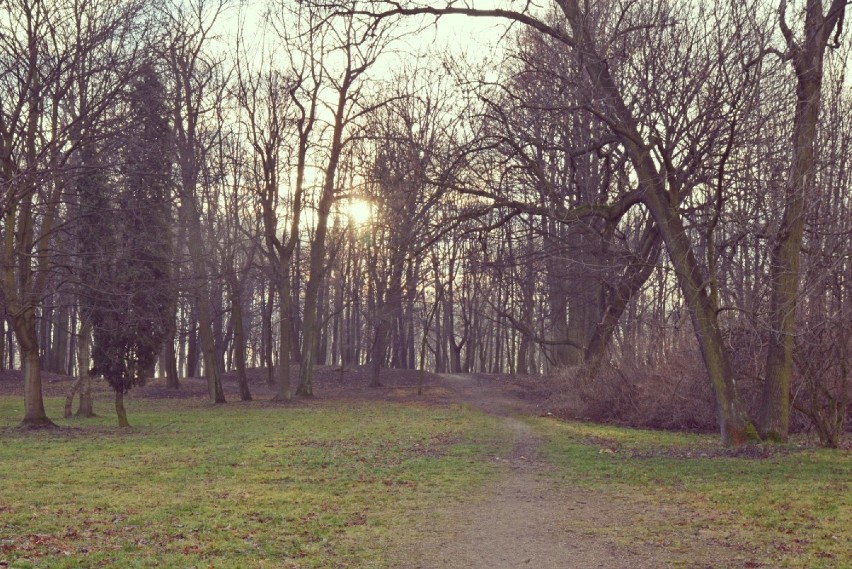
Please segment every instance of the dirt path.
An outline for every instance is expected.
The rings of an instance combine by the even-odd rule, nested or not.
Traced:
[[[726,552],[708,550],[701,543],[688,553],[688,560],[676,559],[664,549],[643,544],[626,545],[617,539],[619,529],[637,523],[653,523],[653,519],[662,512],[645,513],[634,506],[574,488],[566,488],[556,484],[550,475],[552,467],[540,456],[540,441],[528,426],[513,416],[531,410],[529,403],[512,398],[493,386],[465,375],[443,375],[442,380],[463,401],[502,418],[506,429],[515,437],[511,456],[494,458],[507,466],[505,476],[480,496],[434,515],[422,528],[422,540],[398,565],[406,569],[480,568],[494,569],[532,567],[542,569],[584,569],[588,568],[631,569],[676,567],[707,568],[729,565],[721,562]]]

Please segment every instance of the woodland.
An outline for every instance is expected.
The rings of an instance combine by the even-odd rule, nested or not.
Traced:
[[[251,400],[247,371],[262,368],[276,400],[311,397],[315,367],[366,368],[377,386],[382,368],[515,375],[555,385],[565,416],[675,429],[716,430],[725,445],[788,440],[792,433],[809,430],[827,447],[840,447],[850,411],[850,349],[852,345],[852,95],[846,0],[624,0],[464,3],[178,0],[0,0],[0,243],[1,368],[23,370],[23,428],[52,426],[44,405],[43,372],[73,375],[79,415],[91,414],[93,385],[102,378],[113,388],[120,424],[127,425],[124,394],[153,376],[178,391],[184,378],[205,377],[210,404],[226,404],[222,375],[236,371],[241,399]],[[489,22],[494,41],[444,46],[438,34],[451,21],[460,30]]]

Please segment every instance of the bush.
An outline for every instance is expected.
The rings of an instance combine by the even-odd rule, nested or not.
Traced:
[[[554,413],[565,418],[574,418],[602,422],[611,422],[639,427],[681,430],[714,431],[717,427],[715,398],[703,368],[703,363],[698,352],[686,351],[670,358],[662,365],[636,365],[621,368],[605,367],[593,378],[589,376],[587,369],[581,366],[563,370],[555,380],[555,394],[550,401]]]

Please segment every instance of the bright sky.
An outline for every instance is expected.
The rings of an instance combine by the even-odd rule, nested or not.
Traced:
[[[497,18],[477,18],[455,15],[441,17],[434,26],[430,26],[415,36],[409,37],[404,40],[407,45],[404,49],[413,53],[431,53],[438,54],[449,49],[474,60],[484,59],[494,55],[501,37],[507,27],[507,21]],[[261,30],[263,17],[267,6],[294,0],[247,0],[235,6],[222,16],[218,26],[224,36],[232,36],[237,33],[239,22],[238,13],[241,13],[247,30]],[[483,0],[479,2],[469,2],[474,8],[491,9],[505,4],[496,0]],[[435,17],[425,17],[411,22],[435,22]],[[252,39],[260,39],[258,35]]]

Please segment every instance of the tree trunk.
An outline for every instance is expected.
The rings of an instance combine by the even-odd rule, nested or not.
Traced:
[[[72,416],[73,400],[75,395],[79,389],[81,382],[81,378],[77,377],[73,382],[66,396],[64,408],[64,418],[69,418]]]
[[[637,262],[629,266],[609,296],[608,301],[604,308],[602,317],[591,336],[585,355],[585,362],[589,376],[593,377],[597,375],[615,330],[629,302],[641,289],[652,273],[660,258],[662,241],[659,229],[652,221],[644,232]]]
[[[387,342],[389,333],[390,323],[384,306],[378,307],[379,317],[379,321],[376,327],[373,345],[370,358],[370,387],[381,387],[380,374],[387,350]]]
[[[281,267],[277,283],[280,297],[279,314],[279,345],[278,368],[276,378],[277,392],[273,399],[283,401],[292,399],[291,386],[290,364],[291,350],[293,341],[292,330],[292,312],[289,269],[290,259],[287,255],[281,259]]]
[[[664,190],[658,187],[655,191],[647,192],[646,202],[653,216],[659,225],[681,289],[684,295],[708,375],[716,395],[721,437],[724,444],[738,446],[757,437],[739,394],[717,320],[717,307],[713,306],[705,286],[706,282],[695,257],[681,219],[668,200]],[[651,179],[644,177],[646,171],[639,174],[641,179]]]
[[[120,428],[129,428],[130,426],[127,416],[126,409],[124,403],[124,395],[122,391],[115,391],[115,407]]]
[[[266,368],[267,372],[267,384],[272,387],[276,383],[274,371],[273,352],[272,321],[272,317],[274,301],[274,286],[270,282],[267,300],[263,307],[262,318],[262,354],[263,364]]]
[[[564,264],[564,259],[560,258],[557,247],[561,240],[559,236],[555,233],[558,229],[555,224],[545,223],[546,240],[546,249],[549,253],[546,264],[546,278],[548,290],[550,329],[550,338],[554,343],[550,348],[553,365],[557,368],[574,365],[578,362],[578,350],[569,344],[567,277]]]
[[[202,350],[205,376],[207,380],[209,400],[214,404],[221,404],[226,402],[222,385],[218,363],[215,339],[213,333],[209,300],[205,300],[206,292],[202,290],[199,301],[199,332]]]
[[[197,377],[198,373],[198,364],[199,360],[198,353],[198,337],[197,320],[196,315],[197,311],[196,302],[192,301],[187,323],[187,331],[186,340],[187,344],[186,353],[186,377]]]
[[[205,254],[203,246],[203,237],[197,201],[192,187],[185,187],[181,197],[181,216],[188,229],[188,245],[197,291],[195,296],[198,319],[198,326],[205,376],[207,380],[209,400],[214,404],[226,403],[222,385],[216,339],[214,335],[214,313]]]
[[[6,369],[6,353],[7,337],[6,322],[5,318],[0,318],[0,372],[5,371]]]
[[[78,409],[76,415],[79,417],[94,417],[92,390],[91,363],[91,325],[81,319],[81,327],[79,333],[79,337],[77,354],[78,362],[78,379],[80,390],[80,396]]]
[[[825,49],[836,25],[841,25],[846,3],[842,0],[833,0],[828,13],[824,16],[822,0],[808,0],[806,8],[804,44],[799,45],[786,25],[785,16],[786,3],[781,4],[780,21],[797,78],[796,99],[792,143],[792,161],[785,191],[785,207],[776,242],[771,253],[771,278],[772,290],[766,373],[760,404],[759,429],[765,439],[786,442],[789,435],[790,396],[797,302],[800,276],[799,267],[805,221],[805,199],[814,184],[816,160],[815,147],[822,89]]]
[[[343,148],[343,132],[345,124],[349,89],[355,76],[350,67],[346,72],[338,91],[338,100],[335,108],[333,129],[329,151],[329,157],[317,210],[317,224],[311,245],[308,278],[305,288],[304,315],[302,342],[302,353],[299,385],[296,392],[297,396],[313,396],[312,381],[313,367],[316,357],[317,342],[319,333],[318,325],[319,293],[323,283],[326,270],[326,242],[330,210],[335,197],[337,171]]]
[[[242,401],[251,401],[252,397],[249,389],[246,370],[246,344],[242,312],[242,301],[239,294],[232,294],[231,300],[232,306],[232,314],[234,325],[234,351],[240,395]]]
[[[706,290],[706,279],[697,261],[688,235],[676,203],[672,203],[662,175],[658,170],[650,150],[639,133],[636,120],[626,105],[606,62],[596,51],[595,44],[577,0],[557,0],[571,26],[578,49],[583,55],[582,64],[602,100],[606,101],[610,120],[617,126],[613,130],[623,143],[642,188],[642,199],[658,226],[666,246],[681,290],[684,296],[709,378],[715,392],[722,440],[725,445],[739,445],[758,436],[749,418],[739,395],[726,349],[718,326],[717,310]]]
[[[24,375],[24,416],[20,426],[24,428],[48,428],[57,426],[46,416],[43,398],[41,374],[41,365],[34,308],[28,306],[20,313],[12,317],[11,324],[14,330],[20,349]]]
[[[166,379],[166,388],[176,390],[180,388],[177,360],[175,346],[175,330],[173,329],[165,341],[164,354],[164,363]]]

